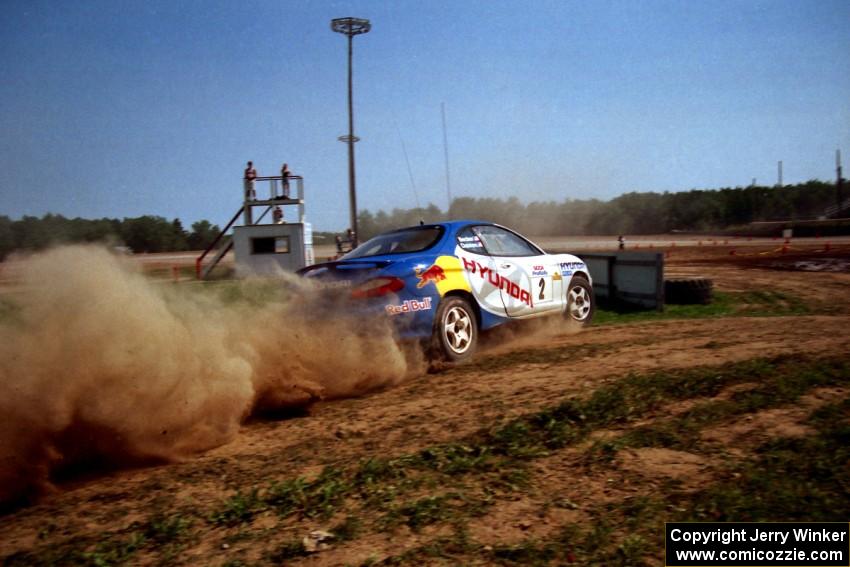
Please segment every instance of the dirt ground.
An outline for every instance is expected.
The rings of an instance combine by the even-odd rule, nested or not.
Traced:
[[[573,445],[531,461],[529,489],[497,494],[483,512],[465,518],[465,533],[480,546],[435,556],[404,555],[452,533],[457,524],[436,522],[417,529],[414,523],[386,529],[368,510],[349,503],[339,509],[360,509],[366,523],[358,535],[314,554],[272,552],[288,541],[300,541],[313,530],[331,530],[345,515],[278,517],[269,512],[257,513],[238,525],[208,522],[209,513],[238,492],[264,486],[273,480],[299,477],[315,479],[326,466],[352,468],[368,459],[402,457],[428,448],[473,439],[477,432],[590,393],[628,375],[725,365],[785,355],[809,359],[845,355],[850,348],[847,330],[850,325],[850,245],[825,250],[822,242],[781,252],[782,242],[741,250],[721,245],[666,248],[666,277],[710,277],[720,293],[773,292],[794,300],[803,310],[779,316],[725,316],[601,325],[579,330],[565,328],[521,329],[489,343],[471,365],[415,376],[398,386],[358,398],[318,403],[305,415],[254,418],[244,425],[235,441],[185,461],[117,471],[89,469],[58,482],[56,490],[35,503],[0,515],[0,555],[10,564],[79,562],[81,557],[95,565],[100,552],[103,563],[237,565],[259,564],[360,565],[400,558],[397,563],[511,563],[511,557],[487,555],[502,546],[545,541],[560,525],[585,524],[600,505],[650,493],[675,480],[686,492],[718,477],[714,458],[681,448],[643,447],[622,450],[611,466],[583,469],[586,445]],[[813,389],[795,405],[762,410],[730,423],[713,424],[700,433],[702,442],[721,446],[730,460],[748,453],[760,439],[812,435],[805,418],[817,408],[847,398],[847,386]],[[109,557],[104,534],[127,534],[156,514],[192,518],[173,539],[161,544],[151,535],[136,547]],[[673,400],[627,426],[674,417],[694,406],[695,400]],[[649,548],[632,564],[657,564],[659,550]],[[621,433],[622,426],[597,430],[590,439],[611,439]],[[446,487],[425,485],[409,494],[423,498]],[[715,401],[751,387],[745,383],[710,398]]]

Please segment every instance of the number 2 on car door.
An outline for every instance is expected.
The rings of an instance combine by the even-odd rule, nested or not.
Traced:
[[[552,282],[551,277],[547,276],[542,277],[535,277],[532,281],[532,288],[534,291],[535,304],[540,303],[544,303],[552,301],[553,298],[552,293]]]

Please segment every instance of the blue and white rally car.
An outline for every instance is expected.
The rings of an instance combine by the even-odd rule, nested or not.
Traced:
[[[594,310],[594,298],[591,279],[585,262],[570,254],[548,254],[529,240],[504,227],[484,221],[460,220],[411,227],[384,233],[369,240],[336,261],[318,264],[303,269],[298,273],[338,293],[342,290],[356,305],[350,309],[392,319],[401,337],[428,340],[429,355],[456,362],[470,356],[476,348],[479,332],[515,320],[558,314],[583,325],[590,323]]]

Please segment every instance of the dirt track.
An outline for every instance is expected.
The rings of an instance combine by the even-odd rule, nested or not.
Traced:
[[[850,348],[847,331],[850,326],[850,272],[816,273],[755,268],[725,251],[677,251],[668,260],[668,275],[713,277],[717,290],[731,292],[773,290],[798,299],[810,310],[806,314],[771,317],[726,317],[691,320],[671,320],[595,327],[578,332],[565,328],[520,329],[510,342],[489,345],[472,365],[415,377],[400,386],[359,398],[317,404],[308,416],[254,420],[244,426],[237,440],[185,462],[107,473],[99,470],[61,482],[59,490],[38,504],[1,517],[0,557],[56,544],[58,550],[75,542],[95,542],[99,533],[145,520],[153,510],[211,509],[238,490],[263,485],[273,478],[316,477],[325,465],[346,466],[371,457],[394,457],[472,436],[480,429],[557,404],[633,373],[710,366],[786,354],[814,357],[845,354]],[[129,560],[134,563],[179,562],[222,565],[229,559],[265,562],[269,542],[300,537],[313,529],[327,529],[329,523],[315,518],[284,522],[263,515],[248,525],[265,534],[260,540],[234,537],[234,528],[210,526],[182,543],[173,556],[165,557],[149,547]],[[553,525],[582,518],[581,510],[559,509],[540,515],[539,495],[499,501],[468,525],[473,537],[489,543],[515,542],[531,536],[544,538]],[[418,532],[405,529],[392,535],[373,532],[346,544],[301,560],[310,565],[358,564],[371,556],[381,558],[413,548],[440,534],[439,528]],[[623,454],[622,471],[640,471],[642,481],[628,480],[622,489],[652,486],[659,480],[678,475],[699,480],[706,463],[699,456],[662,449],[643,449]],[[533,478],[545,485],[547,494],[562,492],[575,499],[602,502],[614,495],[604,479],[575,476],[575,455],[568,450],[536,462]],[[847,395],[841,389],[822,394],[830,399]],[[733,434],[718,429],[712,435],[728,438]],[[669,415],[680,410],[670,405]]]

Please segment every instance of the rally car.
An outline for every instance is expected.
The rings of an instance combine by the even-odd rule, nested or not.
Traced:
[[[313,265],[301,270],[299,274],[338,294],[345,294],[347,309],[391,319],[402,338],[424,339],[432,356],[454,362],[470,357],[476,346],[480,332],[514,320],[551,315],[563,316],[582,325],[590,323],[594,310],[594,298],[590,274],[584,262],[571,254],[548,254],[532,242],[508,228],[484,221],[459,220],[404,228],[376,236],[335,261]]]

